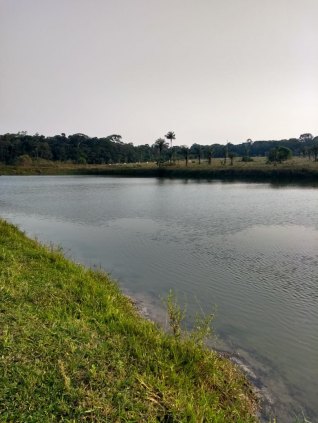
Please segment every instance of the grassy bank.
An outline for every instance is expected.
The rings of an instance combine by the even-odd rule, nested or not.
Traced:
[[[60,252],[44,247],[26,237],[12,225],[0,219],[0,422],[50,422],[54,421],[77,422],[81,421],[104,422],[228,422],[242,423],[255,422],[255,399],[245,378],[235,366],[215,353],[200,347],[187,338],[181,340],[163,332],[152,323],[141,318],[130,300],[123,296],[115,284],[104,274],[87,269],[64,258]]]
[[[192,162],[187,166],[182,162],[171,165],[167,164],[159,168],[155,163],[127,164],[115,165],[85,165],[57,162],[50,162],[40,161],[28,166],[0,166],[0,175],[34,175],[38,174],[47,175],[93,175],[116,176],[139,177],[158,177],[192,179],[208,179],[254,181],[295,182],[318,182],[318,162],[298,157],[280,164],[268,164],[265,158],[255,158],[250,162],[242,162],[237,157],[232,166],[228,161],[225,166],[220,159],[213,159],[211,165],[206,162],[202,162],[199,166],[198,162]]]

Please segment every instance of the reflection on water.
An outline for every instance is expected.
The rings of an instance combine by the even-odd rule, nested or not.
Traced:
[[[123,289],[142,301],[151,316],[161,320],[161,298],[166,296],[171,287],[176,290],[180,303],[186,303],[190,322],[198,309],[208,312],[217,308],[217,317],[214,324],[219,337],[217,348],[238,352],[242,360],[252,366],[275,400],[274,408],[281,422],[289,422],[302,411],[314,421],[318,415],[316,400],[318,396],[318,289],[317,285],[318,247],[317,189],[310,187],[285,186],[273,189],[269,184],[228,183],[166,180],[89,177],[2,177],[0,179],[0,215],[20,225],[27,233],[44,241],[60,244],[69,255],[85,264],[101,266],[119,280]]]

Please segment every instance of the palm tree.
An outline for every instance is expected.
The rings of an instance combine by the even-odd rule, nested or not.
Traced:
[[[157,163],[159,166],[161,163],[161,155],[163,150],[169,146],[163,138],[158,138],[154,144],[154,145],[159,151],[159,159]]]
[[[250,150],[253,142],[250,138],[248,139],[247,139],[245,143],[242,145],[244,145],[245,153],[245,157],[247,160],[245,161],[249,161],[248,160],[250,156]]]
[[[172,141],[175,140],[176,136],[175,138],[175,133],[171,131],[169,131],[165,136],[166,139],[170,140],[170,147],[171,149],[172,150]],[[172,154],[173,156],[173,151],[172,151],[171,151],[171,155],[170,162],[171,164]]]
[[[165,136],[166,139],[170,140],[170,146],[172,149],[172,140],[175,140],[176,136],[175,138],[175,133],[171,131],[169,131]]]

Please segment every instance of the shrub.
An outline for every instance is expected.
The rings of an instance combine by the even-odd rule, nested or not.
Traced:
[[[280,163],[289,159],[292,157],[292,152],[289,148],[280,146],[274,148],[269,151],[268,160],[268,162],[278,162]]]
[[[247,156],[243,156],[241,160],[243,162],[250,162],[254,161],[251,157]]]
[[[28,166],[32,165],[32,159],[29,155],[25,154],[26,155],[21,155],[17,158],[16,163],[17,165],[22,166]]]

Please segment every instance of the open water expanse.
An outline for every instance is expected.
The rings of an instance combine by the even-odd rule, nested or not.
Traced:
[[[296,416],[304,415],[313,422],[318,422],[318,189],[313,187],[275,186],[268,184],[209,182],[200,181],[78,176],[0,176],[0,216],[18,225],[29,235],[47,243],[51,242],[62,246],[69,257],[88,265],[102,267],[118,280],[123,290],[139,300],[150,316],[162,320],[162,300],[171,289],[175,290],[180,304],[187,304],[187,323],[190,327],[196,312],[215,312],[214,328],[219,340],[213,341],[217,348],[235,353],[253,371],[272,402],[272,412],[279,417],[279,422],[294,422]]]

